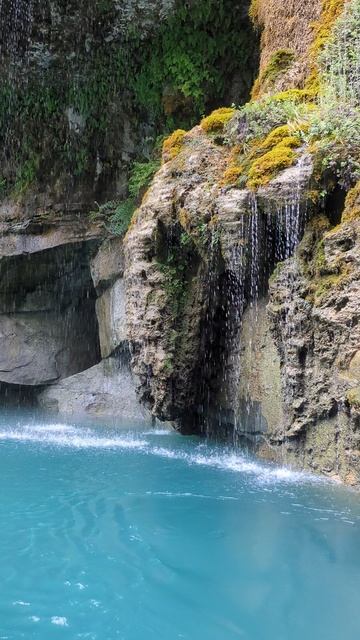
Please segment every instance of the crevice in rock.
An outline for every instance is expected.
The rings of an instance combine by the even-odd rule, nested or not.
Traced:
[[[336,226],[341,222],[342,214],[344,210],[345,205],[346,191],[337,183],[333,190],[328,193],[325,198],[324,207],[324,212],[330,222],[331,226]]]

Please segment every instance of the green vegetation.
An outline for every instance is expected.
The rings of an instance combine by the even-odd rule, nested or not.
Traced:
[[[146,162],[135,162],[132,166],[130,173],[128,188],[130,197],[134,199],[138,199],[143,195],[144,191],[148,186],[160,166],[160,161],[157,159]]]
[[[98,206],[98,209],[90,214],[94,221],[102,223],[111,234],[121,236],[125,234],[129,226],[134,213],[140,202],[146,188],[147,188],[160,165],[160,161],[157,158],[144,163],[136,162],[132,166],[129,177],[129,184],[128,189],[129,193],[129,197],[122,201],[109,201]]]
[[[74,51],[65,43],[60,56],[55,55],[48,66],[31,67],[27,76],[14,82],[4,74],[0,92],[0,169],[8,192],[24,193],[30,185],[47,186],[60,178],[69,180],[86,179],[88,184],[95,179],[98,158],[101,162],[102,179],[110,180],[115,177],[118,166],[129,162],[122,159],[123,140],[128,134],[124,126],[130,127],[133,136],[139,135],[139,123],[146,124],[150,137],[141,143],[129,161],[148,154],[158,135],[179,127],[187,129],[197,122],[210,104],[221,103],[233,74],[240,70],[250,90],[252,60],[254,45],[250,30],[238,16],[238,5],[231,0],[201,0],[188,6],[178,2],[168,17],[163,19],[147,34],[133,25],[109,39],[98,36],[104,33],[113,33],[117,12],[115,0],[90,1],[88,11],[94,33],[90,46],[81,37],[72,44]],[[60,20],[66,18],[60,9]],[[129,147],[139,143],[133,139]],[[60,60],[67,60],[65,68]]]
[[[237,3],[229,0],[200,0],[191,4],[179,3],[177,10],[161,27],[152,47],[147,50],[134,86],[137,100],[144,108],[150,109],[155,116],[161,114],[165,106],[168,117],[168,125],[179,123],[175,115],[178,108],[191,112],[192,122],[187,119],[184,125],[195,124],[199,116],[206,110],[208,98],[224,97],[227,86],[226,82],[238,66],[238,60],[242,59],[244,70],[250,62],[253,46],[251,32],[246,33],[239,19],[239,8]]]
[[[360,40],[360,6],[357,0],[351,0],[345,4],[331,0],[324,0],[320,19],[314,26],[314,42],[310,51],[312,64],[309,78],[304,89],[294,89],[253,100],[239,110],[235,117],[241,125],[242,136],[240,145],[233,147],[222,182],[224,186],[228,185],[247,186],[253,190],[264,185],[282,170],[297,161],[297,149],[303,145],[313,155],[315,188],[323,195],[337,184],[347,190],[360,179],[360,113],[359,108],[360,86],[360,50],[358,44]],[[273,79],[282,60],[285,66],[292,61],[291,53],[285,50],[275,55],[259,79],[261,87],[266,87],[266,79]],[[254,13],[259,10],[259,4],[255,2],[251,6]]]
[[[291,66],[295,58],[294,52],[288,49],[280,49],[273,53],[268,63],[255,82],[252,91],[252,98],[255,99],[259,96],[260,92],[263,93],[269,90],[277,79]]]
[[[189,248],[192,244],[181,244],[178,246],[174,245],[169,251],[164,262],[159,264],[159,268],[164,277],[164,286],[170,310],[174,318],[178,318],[180,313],[184,306],[186,300],[187,288],[187,266],[185,257]]]
[[[327,85],[327,92],[332,94],[333,98],[357,107],[360,103],[360,78],[359,55],[360,29],[360,3],[355,1],[346,3],[343,13],[335,24],[333,29],[333,33],[331,38],[324,47],[320,59],[322,71],[323,84]]]
[[[346,0],[322,0],[322,10],[318,21],[313,26],[313,30],[314,36],[312,46],[310,47],[309,56],[311,64],[311,71],[306,83],[306,88],[317,94],[321,88],[320,66],[321,62],[321,53],[332,38],[334,27],[337,21],[341,16],[343,12]]]
[[[101,222],[111,234],[121,236],[125,234],[130,224],[133,215],[136,209],[136,200],[129,198],[121,202],[117,201],[110,201],[98,206],[98,210],[90,214],[94,222]]]

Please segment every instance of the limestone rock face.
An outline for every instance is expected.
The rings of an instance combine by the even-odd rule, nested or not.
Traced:
[[[41,392],[38,399],[41,407],[52,412],[58,412],[63,414],[99,416],[112,417],[123,420],[128,424],[143,422],[150,425],[152,421],[151,415],[140,405],[136,397],[134,382],[125,358],[118,356],[113,356],[82,372],[67,378]]]
[[[258,190],[256,196],[245,189],[223,187],[222,178],[227,161],[227,150],[197,128],[186,135],[180,154],[162,165],[125,239],[125,272],[127,321],[133,368],[138,377],[140,397],[157,417],[175,421],[181,430],[226,436],[255,448],[261,455],[340,478],[353,485],[360,482],[359,452],[360,360],[359,306],[360,252],[359,221],[344,212],[340,225],[341,210],[323,218],[307,198],[313,166],[309,155],[303,153],[296,164]]]
[[[127,336],[125,306],[125,294],[123,281],[124,267],[124,257],[123,242],[121,238],[113,238],[104,241],[91,262],[91,273],[98,295],[96,310],[98,321],[101,353],[103,358],[107,357],[118,347],[127,342]]]
[[[124,258],[121,238],[105,238],[103,229],[93,223],[84,212],[53,207],[48,202],[45,208],[3,203],[0,216],[2,233],[0,241],[0,384],[3,401],[15,403],[38,400],[42,407],[60,412],[110,416],[127,421],[150,421],[149,416],[140,407],[135,394],[135,385],[128,365],[125,315],[123,281]]]
[[[67,203],[60,200],[55,204],[47,197],[33,194],[26,204],[16,203],[11,200],[6,200],[0,203],[0,257],[35,253],[67,244],[72,244],[84,241],[100,240],[104,239],[104,231],[99,224],[91,223],[88,213],[90,206],[90,202],[86,200],[86,194],[82,194],[83,201],[81,205],[74,203]]]
[[[255,198],[248,190],[222,187],[222,179],[228,158],[228,150],[212,140],[198,127],[185,136],[183,148],[175,159],[165,163],[155,179],[125,239],[127,318],[133,368],[140,381],[139,392],[142,399],[158,418],[177,421],[184,430],[211,429],[209,415],[213,415],[215,422],[224,416],[225,428],[234,428],[236,407],[227,400],[239,383],[235,355],[239,350],[239,334],[242,314],[248,303],[253,279],[260,292],[266,288],[266,277],[275,263],[274,238],[278,237],[286,245],[286,219],[290,219],[300,235],[302,222],[300,211],[312,167],[309,159],[305,158],[274,181]],[[289,196],[293,197],[294,182],[297,187],[297,205],[292,212],[287,209]],[[234,346],[228,354],[229,344]]]
[[[271,283],[270,292],[269,317],[281,360],[282,392],[285,411],[284,430],[288,460],[298,460],[305,467],[338,477],[354,485],[360,482],[359,450],[360,446],[360,413],[357,395],[360,383],[359,360],[360,330],[359,326],[360,274],[360,223],[358,219],[346,221],[317,237],[315,223],[310,225],[295,257],[285,263],[278,271]],[[311,270],[311,265],[320,250],[323,257],[323,266],[320,274]]]
[[[119,277],[123,277],[124,267],[124,257],[123,242],[121,238],[113,238],[104,240],[98,251],[91,261],[91,273],[95,288],[99,294],[112,285]]]
[[[205,215],[208,221],[216,211],[216,197],[219,190],[217,182],[224,167],[224,153],[204,137],[198,127],[188,144],[186,161],[170,162],[164,165],[157,175],[125,239],[126,267],[125,271],[127,323],[131,348],[133,369],[140,381],[139,390],[141,400],[150,407],[156,416],[165,419],[177,420],[182,416],[185,421],[186,410],[191,415],[197,392],[196,367],[201,358],[203,337],[202,327],[206,314],[209,291],[209,264],[206,254],[206,244],[202,249],[201,224]],[[198,230],[198,243],[190,239],[187,248],[181,244],[187,240],[185,233],[187,224],[193,224]],[[182,211],[184,228],[179,221]]]
[[[95,311],[95,294],[88,265],[89,255],[94,248],[91,244],[77,243],[29,254],[0,258],[0,381],[20,385],[42,385],[73,374],[94,364],[99,358],[98,333]]]
[[[107,357],[119,346],[127,339],[125,307],[125,298],[124,285],[122,279],[119,279],[99,297],[96,303],[96,310],[99,326],[99,331],[100,345],[102,357]]]

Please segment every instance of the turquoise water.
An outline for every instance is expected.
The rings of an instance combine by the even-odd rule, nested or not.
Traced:
[[[34,420],[11,421],[3,418],[0,428],[1,507],[0,582],[0,638],[49,640],[86,638],[100,640],[231,640],[240,639],[263,640],[358,640],[360,636],[360,496],[342,488],[304,474],[268,466],[224,448],[163,431],[148,432],[66,424],[43,424]]]

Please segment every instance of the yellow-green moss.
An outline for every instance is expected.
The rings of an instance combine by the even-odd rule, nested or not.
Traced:
[[[322,6],[320,18],[313,26],[314,34],[314,39],[310,49],[310,52],[313,59],[317,58],[331,34],[335,21],[339,18],[343,11],[346,0],[322,0]]]
[[[306,81],[305,90],[310,91],[313,95],[319,93],[320,89],[319,67],[318,62],[319,56],[325,45],[331,36],[332,31],[334,24],[343,12],[346,0],[322,0],[322,7],[319,20],[313,23],[313,40],[309,50],[310,68],[310,73]]]
[[[348,192],[345,202],[345,206],[344,211],[342,218],[342,222],[346,222],[358,219],[360,219],[360,181],[358,181],[354,187]]]
[[[269,151],[279,144],[285,144],[285,146],[295,147],[299,145],[300,141],[299,132],[296,133],[293,128],[289,125],[282,125],[272,130],[261,144],[259,148],[261,152],[265,152]]]
[[[219,108],[203,119],[200,124],[203,130],[207,133],[218,133],[223,131],[224,127],[234,114],[236,110],[233,108]]]
[[[255,82],[253,86],[251,97],[254,99],[258,98],[261,93],[271,88],[271,86],[281,74],[285,72],[291,65],[295,57],[294,52],[289,49],[279,49],[271,55],[268,63]]]
[[[360,409],[360,386],[351,389],[347,391],[346,395],[346,399],[349,405],[357,409]]]
[[[238,166],[235,165],[231,166],[225,171],[221,182],[221,186],[231,186],[236,184],[241,176],[243,175],[243,170],[241,166]]]
[[[301,143],[300,127],[295,128],[290,125],[282,125],[271,131],[261,143],[257,142],[253,149],[252,155],[253,159],[248,170],[248,177],[247,186],[253,190],[268,183],[282,170],[289,167],[295,162],[297,155],[294,151]]]
[[[163,142],[163,157],[164,163],[176,157],[180,152],[182,148],[184,142],[184,138],[187,132],[181,129],[177,129]]]
[[[301,135],[308,127],[307,122],[277,126],[262,139],[256,138],[251,141],[250,145],[246,145],[234,147],[229,157],[228,166],[219,185],[224,186],[239,184],[239,178],[243,185],[253,189],[266,185],[280,171],[292,165],[298,156],[293,150],[301,146]]]
[[[282,170],[292,165],[295,161],[297,156],[292,149],[284,144],[280,143],[259,158],[253,163],[249,171],[249,178],[247,184],[249,188],[254,189],[267,184]]]
[[[227,167],[224,173],[221,181],[219,186],[231,186],[236,185],[240,177],[244,174],[244,170],[240,163],[239,158],[241,157],[242,147],[241,145],[237,145],[232,148],[228,161]]]
[[[257,26],[259,25],[260,19],[259,21],[260,0],[251,0],[251,1],[249,9],[249,16],[254,25]]]

